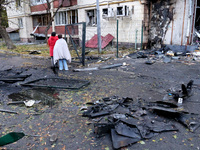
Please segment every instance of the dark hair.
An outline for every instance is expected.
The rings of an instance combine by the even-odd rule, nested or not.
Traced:
[[[62,38],[62,34],[59,34],[58,37],[60,40]]]
[[[51,35],[52,36],[56,36],[56,32],[52,32]]]

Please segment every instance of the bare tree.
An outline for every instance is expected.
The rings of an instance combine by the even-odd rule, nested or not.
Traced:
[[[52,14],[45,30],[45,35],[46,39],[45,39],[47,43],[48,37],[47,38],[48,30],[49,30],[51,25],[54,20],[55,15],[56,15],[59,10],[63,5],[64,0],[60,0],[59,3],[58,9],[57,7],[55,12],[53,12],[53,16]],[[46,7],[47,14],[51,13],[51,3],[52,3],[57,0],[46,0],[47,4],[47,6],[44,5],[45,9]]]
[[[13,44],[13,43],[8,34],[6,31],[6,29],[5,25],[2,24],[2,23],[4,20],[2,13],[5,9],[5,6],[12,2],[13,1],[9,1],[9,2],[5,0],[0,0],[0,33],[5,42],[8,49],[13,49],[17,47]]]

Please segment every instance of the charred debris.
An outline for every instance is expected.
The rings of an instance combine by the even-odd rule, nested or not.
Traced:
[[[181,90],[175,91],[170,91],[168,94],[164,96],[163,100],[151,102],[148,102],[141,98],[137,98],[137,100],[127,97],[119,98],[118,96],[106,97],[99,100],[95,102],[90,102],[86,104],[91,106],[87,107],[82,107],[81,110],[83,111],[82,116],[90,118],[94,126],[94,133],[97,137],[101,137],[110,134],[111,136],[113,147],[114,149],[118,149],[138,142],[139,141],[152,138],[162,132],[179,131],[175,124],[176,121],[182,124],[192,132],[193,132],[199,127],[200,123],[198,120],[199,116],[195,114],[190,113],[184,106],[185,101],[187,101],[188,97],[192,96],[192,90],[193,82],[192,80],[187,84],[181,84]]]
[[[27,71],[22,69],[21,70],[19,69],[17,70],[15,69],[10,68],[2,71],[0,71],[0,81],[4,82],[5,83],[13,83],[21,81],[23,81],[27,78],[31,76],[33,74],[24,74],[23,72]]]
[[[185,64],[190,63],[193,61],[199,62],[200,60],[200,51],[198,47],[195,48],[195,50],[188,51],[186,50],[181,50],[173,49],[173,47],[169,47],[169,46],[164,45],[160,48],[152,49],[140,51],[135,52],[128,55],[126,56],[134,59],[146,59],[145,64],[150,65],[154,64],[155,62],[172,63],[170,62],[187,63]]]
[[[176,2],[173,0],[160,1],[154,0],[149,0],[149,3],[152,3],[152,5],[149,4],[149,12],[151,12],[151,15],[149,15],[150,24],[149,31],[150,34],[149,35],[148,45],[152,48],[161,48],[161,46],[163,43],[163,37],[165,37],[169,25],[173,19],[174,11],[173,12],[174,8],[173,4]]]

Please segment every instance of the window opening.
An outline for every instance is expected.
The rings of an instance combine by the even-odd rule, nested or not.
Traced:
[[[96,26],[97,22],[97,20],[96,9],[92,10],[89,10],[85,13],[87,13],[87,25],[90,26]]]

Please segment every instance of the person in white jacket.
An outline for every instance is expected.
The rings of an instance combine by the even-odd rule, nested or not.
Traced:
[[[54,66],[58,61],[59,63],[59,70],[63,70],[64,67],[64,70],[68,70],[67,60],[70,64],[71,62],[71,54],[70,54],[67,42],[63,39],[61,34],[59,34],[58,37],[58,39],[55,44],[53,52],[54,60]]]

